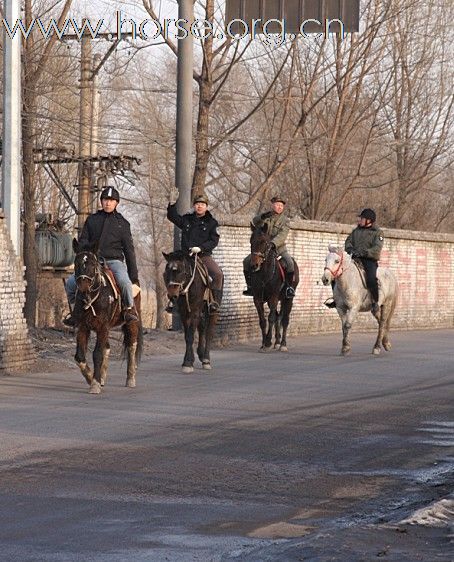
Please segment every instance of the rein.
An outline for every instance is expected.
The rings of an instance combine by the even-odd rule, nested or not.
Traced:
[[[197,270],[205,282],[207,282],[206,276],[198,262],[198,255],[194,253],[194,268],[190,263],[191,277],[189,281],[185,287],[183,282],[169,282],[168,286],[175,286],[179,287],[179,295],[185,295],[187,307],[189,312],[191,312],[191,308],[189,302],[189,290],[193,283],[195,278]],[[186,274],[186,262],[184,262],[185,272]]]

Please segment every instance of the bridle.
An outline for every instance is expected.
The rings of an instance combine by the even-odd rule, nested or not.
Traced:
[[[96,316],[96,313],[94,309],[93,304],[98,298],[100,294],[101,287],[106,285],[105,279],[101,271],[101,268],[99,262],[95,256],[95,266],[94,275],[90,276],[83,273],[76,276],[75,275],[76,285],[78,280],[87,279],[90,283],[88,290],[84,297],[84,310],[91,308],[93,315]],[[81,259],[85,265],[88,259],[87,252],[81,252],[86,255]],[[91,293],[95,293],[93,297]],[[76,291],[79,291],[78,287]]]
[[[257,251],[253,251],[251,252],[251,256],[253,255],[257,256],[261,259],[260,263],[258,267],[255,271],[259,271],[262,265],[267,259],[272,248],[272,246],[271,242],[265,242],[265,248],[264,252]]]
[[[190,262],[189,265],[190,269],[189,272],[191,276],[185,287],[185,280],[181,282],[174,281],[170,281],[165,286],[172,287],[178,287],[178,296],[185,295],[188,309],[189,313],[191,310],[189,303],[189,295],[188,297],[189,290],[194,281],[196,272],[198,268],[198,255],[194,253],[194,267]],[[187,264],[187,260],[183,258],[182,260],[184,267],[184,274],[186,278],[187,272],[188,274],[186,264]]]
[[[344,252],[340,253],[340,254],[336,252],[336,254],[340,256],[340,261],[336,269],[334,270],[326,266],[323,271],[328,270],[331,274],[334,280],[341,276],[344,271],[342,268],[344,261]]]

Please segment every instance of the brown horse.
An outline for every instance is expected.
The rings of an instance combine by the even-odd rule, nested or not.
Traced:
[[[123,355],[127,355],[127,373],[126,386],[132,388],[136,386],[136,373],[142,350],[143,338],[141,320],[124,324],[120,303],[103,267],[97,257],[97,244],[85,251],[81,251],[78,241],[73,239],[73,248],[76,255],[74,261],[77,290],[74,314],[77,330],[77,346],[75,359],[85,379],[90,386],[89,393],[94,394],[99,394],[106,381],[109,355],[110,354],[109,333],[111,328],[122,325],[123,335]],[[86,356],[88,343],[91,331],[95,332],[97,337],[93,355],[93,373],[87,363]],[[135,299],[135,306],[140,320],[140,292]]]
[[[254,297],[254,303],[257,309],[262,336],[261,352],[271,350],[273,327],[275,331],[275,339],[274,348],[283,351],[288,351],[286,337],[290,314],[293,304],[293,299],[286,298],[285,293],[286,287],[275,247],[267,230],[267,224],[258,227],[252,226],[251,245],[251,286]],[[294,274],[292,286],[295,290],[298,285],[299,281],[299,268],[294,259]],[[267,303],[269,308],[268,325],[265,317],[264,304]],[[280,311],[277,310],[280,302]]]
[[[211,343],[218,317],[217,313],[209,313],[208,306],[209,297],[207,284],[203,277],[207,278],[207,273],[203,265],[197,262],[197,256],[192,258],[182,251],[178,251],[167,254],[162,252],[167,262],[164,274],[164,281],[166,286],[168,298],[176,302],[178,311],[184,328],[186,350],[181,370],[186,373],[193,372],[194,356],[193,346],[195,333],[198,329],[198,339],[197,354],[202,364],[203,369],[211,370],[210,349]]]

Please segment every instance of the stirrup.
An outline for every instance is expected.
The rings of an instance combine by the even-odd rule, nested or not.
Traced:
[[[135,312],[134,308],[128,308],[123,311],[123,317],[125,322],[128,323],[138,321],[139,319],[136,313]]]
[[[323,304],[329,308],[336,308],[336,304],[333,297],[329,297],[331,298],[326,299],[324,303]]]
[[[244,290],[242,294],[246,296],[254,296],[252,290],[252,288],[251,287],[247,287],[246,290]]]
[[[170,314],[172,314],[174,310],[174,303],[171,301],[169,301],[165,309],[166,312]]]
[[[208,304],[208,309],[210,313],[214,313],[219,312],[220,308],[220,306],[218,302],[217,301],[213,301]]]

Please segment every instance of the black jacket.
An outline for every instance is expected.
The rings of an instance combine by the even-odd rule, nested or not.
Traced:
[[[79,241],[82,250],[88,250],[93,243],[101,241],[98,254],[107,260],[117,260],[126,261],[129,276],[132,283],[137,283],[139,279],[134,247],[131,233],[130,224],[121,214],[116,211],[108,213],[102,210],[90,215],[87,219],[82,230]],[[102,240],[100,241],[102,232],[103,233]]]
[[[218,223],[208,210],[204,216],[199,218],[195,213],[188,213],[182,216],[177,213],[176,205],[169,205],[167,211],[167,218],[178,227],[182,230],[181,245],[182,250],[187,252],[192,247],[196,246],[200,247],[204,255],[211,255],[213,249],[217,246],[219,241]]]

